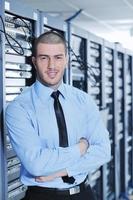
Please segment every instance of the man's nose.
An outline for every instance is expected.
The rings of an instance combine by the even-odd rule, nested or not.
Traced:
[[[55,62],[53,58],[49,58],[49,60],[48,67],[51,68],[55,68]]]

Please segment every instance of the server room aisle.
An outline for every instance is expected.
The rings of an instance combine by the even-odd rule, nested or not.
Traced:
[[[27,187],[20,182],[20,161],[13,149],[5,125],[5,107],[35,81],[36,77],[35,70],[31,60],[31,48],[36,37],[47,30],[54,30],[65,36],[68,43],[68,67],[65,72],[64,78],[64,82],[80,89],[91,95],[99,109],[104,122],[109,132],[111,147],[111,157],[110,161],[101,167],[89,174],[89,182],[93,189],[97,200],[133,200],[133,100],[133,51],[129,50],[118,43],[114,43],[96,35],[85,29],[76,25],[69,20],[65,21],[61,16],[50,15],[46,12],[34,7],[29,4],[25,4],[20,1],[0,0],[0,113],[1,111],[0,120],[0,200],[20,200],[24,197]]]

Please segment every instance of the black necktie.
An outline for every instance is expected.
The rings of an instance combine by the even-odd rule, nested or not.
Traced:
[[[60,93],[57,89],[57,91],[52,93],[51,95],[54,99],[54,108],[57,121],[58,128],[59,134],[59,146],[62,147],[68,147],[68,140],[67,129],[65,121],[65,119],[61,104],[60,105],[59,96]],[[73,184],[75,180],[74,177],[71,177],[66,176],[62,177],[63,181],[67,183]]]

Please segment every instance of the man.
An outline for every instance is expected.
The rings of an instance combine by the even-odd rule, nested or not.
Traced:
[[[29,200],[94,200],[95,198],[86,178],[87,174],[95,170],[110,159],[110,145],[108,133],[103,124],[97,108],[89,95],[78,89],[63,83],[63,76],[65,68],[67,64],[67,50],[64,38],[56,32],[52,31],[48,31],[37,38],[34,47],[32,60],[37,72],[37,81],[20,95],[7,107],[6,114],[6,123],[13,147],[15,150],[22,164],[21,169],[21,180],[28,188],[26,195],[24,199]]]

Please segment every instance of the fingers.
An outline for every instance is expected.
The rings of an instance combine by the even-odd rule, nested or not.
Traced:
[[[45,182],[46,181],[46,177],[42,176],[43,177],[36,177],[35,180],[37,182]]]
[[[35,177],[35,181],[37,182],[41,182],[52,181],[54,179],[53,176],[41,176],[39,177]]]
[[[89,145],[88,141],[84,138],[82,138],[78,141],[80,142],[78,143],[81,155],[84,155],[86,153],[89,146]]]

